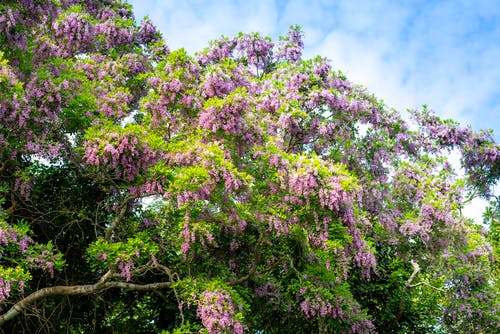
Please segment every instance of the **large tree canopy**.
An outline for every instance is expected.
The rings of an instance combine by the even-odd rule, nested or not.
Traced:
[[[499,203],[490,190],[500,177],[500,149],[488,132],[477,133],[450,120],[442,120],[426,109],[412,112],[411,124],[360,86],[353,84],[324,58],[302,59],[302,31],[296,26],[275,43],[255,32],[212,41],[206,49],[191,57],[184,49],[171,51],[148,19],[136,25],[130,5],[117,0],[4,0],[0,6],[0,321],[3,332],[87,333],[91,332],[248,333],[497,333],[499,329]],[[462,208],[477,195],[490,201],[481,225],[461,215]],[[446,157],[451,150],[460,151],[465,176],[458,175]]]

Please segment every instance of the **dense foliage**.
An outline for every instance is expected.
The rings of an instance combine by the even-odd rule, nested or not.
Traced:
[[[5,0],[0,5],[0,313],[0,323],[5,333],[23,332],[72,333],[104,332],[307,333],[497,333],[500,329],[498,270],[500,231],[499,203],[490,190],[500,177],[500,149],[488,132],[476,133],[449,120],[441,120],[426,109],[412,112],[412,125],[365,90],[351,83],[324,58],[302,59],[302,32],[297,26],[275,43],[256,33],[220,38],[193,57],[182,49],[171,51],[148,19],[136,25],[130,6],[117,0]],[[477,195],[491,202],[481,225],[463,216],[460,210]],[[465,177],[459,177],[446,157],[451,150],[460,151]]]

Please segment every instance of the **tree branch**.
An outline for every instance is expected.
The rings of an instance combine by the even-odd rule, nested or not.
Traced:
[[[403,286],[402,292],[406,292],[410,288],[416,287],[420,285],[424,285],[429,287],[437,291],[442,292],[446,292],[446,290],[436,287],[424,281],[418,283],[412,284],[413,281],[420,271],[420,265],[412,259],[410,262],[413,269],[412,273],[409,278],[406,282],[404,288]],[[391,323],[390,327],[392,328],[399,320],[401,318],[404,308],[404,296],[402,293],[398,311],[396,316]]]
[[[420,267],[417,262],[416,262],[412,259],[410,262],[413,268],[413,271],[411,275],[407,281],[404,289],[405,291],[408,287],[412,287],[411,283],[419,272],[420,272]]]
[[[132,197],[127,197],[123,203],[122,203],[118,209],[118,213],[117,215],[111,224],[106,230],[104,240],[106,241],[110,241],[113,232],[118,224],[123,218],[127,210],[128,204]]]
[[[172,282],[160,282],[141,285],[132,283],[122,282],[104,282],[106,275],[97,283],[92,285],[59,286],[47,287],[34,292],[11,307],[7,312],[0,316],[0,326],[6,322],[16,317],[32,304],[41,299],[57,295],[65,296],[72,295],[85,295],[95,293],[109,289],[114,288],[128,289],[140,291],[145,291],[165,288],[170,286]]]
[[[420,285],[424,285],[429,287],[437,291],[444,292],[446,292],[446,290],[434,286],[424,281],[418,282],[420,283],[411,284],[417,274],[419,273],[420,269],[419,265],[413,260],[411,260],[412,268],[413,266],[413,271],[410,277],[406,283],[405,286],[405,290],[408,288],[416,287]]]

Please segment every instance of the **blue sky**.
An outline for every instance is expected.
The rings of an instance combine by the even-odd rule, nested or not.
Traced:
[[[294,0],[289,1],[263,0],[232,1],[228,0],[131,0],[138,20],[147,14],[159,28],[171,49],[183,47],[192,53],[204,48],[210,40],[223,35],[232,37],[241,31],[246,32],[258,31],[273,38],[286,33],[290,25],[299,24],[305,32],[305,56],[311,57],[319,54],[330,59],[334,67],[343,71],[351,81],[366,87],[389,106],[403,111],[409,108],[418,108],[426,104],[442,117],[455,119],[464,125],[471,125],[474,129],[491,128],[495,130],[495,139],[500,142],[500,2],[495,0],[473,1],[447,0],[439,1],[414,1]]]
[[[184,47],[191,53],[201,50],[208,45],[208,41],[224,35],[231,37],[240,32],[259,32],[276,40],[278,36],[286,34],[289,26],[296,24],[301,26],[305,34],[305,57],[318,55],[329,58],[334,68],[339,69],[354,83],[363,85],[389,106],[403,112],[426,104],[440,116],[457,120],[463,125],[471,125],[473,129],[490,128],[494,130],[496,142],[500,142],[500,1],[494,0],[399,0],[289,0],[129,0],[133,5],[138,21],[147,14],[160,30],[171,49]],[[485,203],[476,200],[467,210],[469,216],[479,220]]]

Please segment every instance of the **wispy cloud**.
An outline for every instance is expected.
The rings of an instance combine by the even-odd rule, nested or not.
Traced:
[[[162,32],[167,41],[172,48],[178,48],[183,47],[192,53],[201,50],[208,45],[208,41],[215,39],[223,35],[231,37],[241,31],[249,32],[254,31],[259,31],[265,34],[272,34],[276,28],[278,10],[276,4],[272,1],[241,1],[219,0],[215,1],[193,0],[177,1],[173,0],[141,1],[131,1],[135,8],[140,8],[139,15],[149,15]]]

